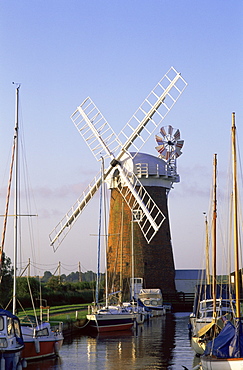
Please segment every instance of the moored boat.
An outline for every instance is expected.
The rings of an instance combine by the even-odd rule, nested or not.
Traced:
[[[212,219],[212,277],[210,276],[209,265],[209,255],[208,226],[207,217],[205,218],[206,230],[206,280],[196,287],[196,291],[194,303],[193,312],[190,316],[189,326],[191,337],[191,345],[198,356],[203,354],[209,341],[217,336],[224,326],[225,321],[233,319],[235,312],[234,302],[232,299],[232,293],[229,284],[217,284],[216,265],[216,258],[217,252],[216,243],[216,239],[217,201],[217,155],[214,154],[213,168],[214,168],[213,184]]]
[[[234,324],[228,321],[218,336],[208,343],[205,351],[201,359],[202,369],[205,370],[239,370],[243,368],[243,331],[241,318],[240,297],[240,278],[239,255],[239,248],[240,244],[239,240],[241,227],[240,227],[238,218],[239,214],[239,203],[238,194],[237,171],[236,140],[235,114],[233,112],[232,117],[231,137],[232,139],[232,193],[229,194],[233,204],[233,226],[234,264],[234,276],[235,298],[236,312],[234,320]]]
[[[50,322],[36,322],[35,317],[33,321],[30,317],[26,317],[21,320],[21,326],[23,338],[25,346],[23,351],[23,355],[26,360],[34,360],[57,356],[61,347],[64,339],[62,332],[62,323],[59,323],[56,325],[51,326]]]
[[[98,246],[97,280],[96,285],[96,295],[95,304],[89,307],[88,313],[86,316],[90,327],[100,332],[118,331],[131,329],[134,324],[134,316],[133,312],[129,312],[126,308],[121,305],[117,305],[115,306],[109,305],[108,298],[109,297],[108,290],[108,276],[106,270],[105,279],[105,304],[102,308],[98,301],[100,281],[99,279],[100,273],[100,256],[101,234],[101,229],[102,221],[104,218],[105,236],[104,240],[105,250],[105,255],[106,267],[107,265],[107,243],[106,220],[106,209],[105,198],[104,175],[104,161],[102,157],[101,176],[100,200],[99,221]],[[104,207],[104,214],[102,218],[102,210]]]
[[[1,355],[0,364],[0,368],[4,370],[20,370],[24,367],[26,367],[26,363],[23,357],[22,352],[24,348],[24,343],[21,330],[20,323],[18,317],[14,315],[10,312],[6,310],[0,309],[0,357]]]
[[[206,325],[212,322],[213,318],[213,299],[204,299],[199,302],[199,306],[198,313],[196,314],[192,313],[190,316],[190,320],[192,335],[197,335],[198,332]],[[219,318],[225,315],[229,318],[233,318],[233,317],[235,310],[235,303],[234,301],[229,299],[225,299],[221,297],[222,298],[216,298],[216,317]]]
[[[158,289],[141,289],[138,296],[139,300],[143,303],[144,306],[151,310],[152,315],[155,316],[162,316],[166,314],[166,311],[163,304],[163,299],[161,290],[157,288]]]
[[[134,324],[135,317],[133,312],[129,312],[126,308],[117,306],[108,306],[96,310],[93,306],[93,312],[88,313],[86,316],[89,322],[89,326],[99,332],[104,332],[115,331],[128,330],[132,328]]]
[[[22,348],[23,352],[22,354],[27,360],[32,359],[39,359],[45,357],[49,357],[57,354],[58,350],[61,346],[63,341],[63,336],[61,330],[57,331],[51,330],[49,322],[44,322],[38,323],[37,317],[33,322],[28,322],[27,326],[20,323],[21,339],[24,344]],[[13,163],[15,163],[15,179],[16,177],[15,185],[14,208],[14,261],[13,292],[13,312],[14,318],[16,313],[17,289],[16,281],[17,279],[17,255],[18,249],[19,227],[19,218],[20,214],[18,209],[19,201],[18,197],[19,195],[19,172],[18,174],[19,162],[18,144],[19,138],[19,122],[18,118],[19,106],[19,94],[20,84],[17,84],[16,93],[16,119],[14,133],[14,138],[12,160],[10,171],[9,189],[6,203],[8,204],[9,200],[11,184]],[[6,212],[5,217],[8,218],[8,207],[6,207]]]

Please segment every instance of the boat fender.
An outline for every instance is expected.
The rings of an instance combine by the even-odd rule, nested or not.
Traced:
[[[22,370],[22,364],[20,363],[19,362],[16,368],[16,370]]]
[[[59,353],[59,346],[58,342],[55,342],[54,347],[54,351],[57,356]]]
[[[35,338],[35,347],[36,353],[40,353],[40,346],[39,339],[37,338]]]
[[[23,368],[27,368],[27,363],[26,359],[22,359],[21,363],[22,361],[22,366]]]
[[[3,369],[4,370],[5,368],[5,359],[2,357],[0,362],[1,370]]]

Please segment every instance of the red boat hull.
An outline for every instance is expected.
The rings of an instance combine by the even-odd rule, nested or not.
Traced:
[[[25,341],[25,347],[23,351],[22,352],[22,357],[26,359],[27,360],[31,360],[44,358],[48,357],[57,356],[60,349],[62,345],[63,340],[56,341],[50,340],[43,340],[39,339],[39,344],[37,347],[35,341]]]

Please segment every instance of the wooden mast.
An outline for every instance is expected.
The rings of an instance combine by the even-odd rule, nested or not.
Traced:
[[[235,114],[233,111],[232,116],[232,156],[233,178],[233,216],[234,220],[233,224],[234,232],[234,247],[235,269],[235,283],[236,305],[236,318],[240,318],[240,305],[239,272],[239,261],[238,238],[238,211],[237,207],[238,201],[237,176],[237,167],[236,144],[236,133],[235,118]]]
[[[122,304],[123,298],[123,232],[124,214],[124,202],[122,202],[122,207],[121,224],[120,241],[121,245],[120,254],[120,278],[119,295],[119,304]]]
[[[12,148],[12,154],[11,161],[9,178],[8,183],[8,187],[6,201],[5,210],[3,227],[1,243],[0,248],[0,282],[2,278],[2,263],[4,246],[6,233],[7,224],[8,216],[9,204],[11,189],[12,179],[14,162],[15,158],[15,151],[16,141],[14,136],[14,140]]]
[[[210,271],[209,254],[209,240],[208,227],[208,223],[207,216],[205,213],[205,224],[206,240],[206,247],[205,245],[206,252],[206,281],[207,285],[209,285],[211,281],[210,280]]]
[[[213,314],[215,319],[216,317],[216,231],[217,211],[217,154],[214,154],[214,159],[213,164],[214,168],[213,183],[213,215],[212,236],[212,255],[213,253],[212,259],[213,263],[212,270],[212,275],[213,280],[212,284],[213,304]]]

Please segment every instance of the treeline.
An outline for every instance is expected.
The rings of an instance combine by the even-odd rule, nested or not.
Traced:
[[[31,300],[33,300],[36,307],[43,306],[49,306],[71,304],[90,303],[94,301],[96,285],[96,274],[91,271],[85,272],[80,274],[80,272],[73,272],[67,276],[64,274],[57,276],[52,275],[50,271],[46,271],[42,277],[18,277],[16,283],[17,308],[23,307],[27,308],[32,306]],[[10,259],[4,255],[3,258],[0,291],[0,304],[1,308],[6,308],[11,309],[11,303],[13,292],[13,270]],[[101,275],[99,296],[103,297],[103,287],[104,275]]]
[[[94,271],[81,272],[75,271],[77,272],[73,272],[68,275],[62,274],[59,276],[57,277],[63,282],[91,282],[96,281],[96,273],[92,272]],[[43,277],[41,277],[41,282],[45,283],[53,276],[51,272],[49,271],[45,271]]]

